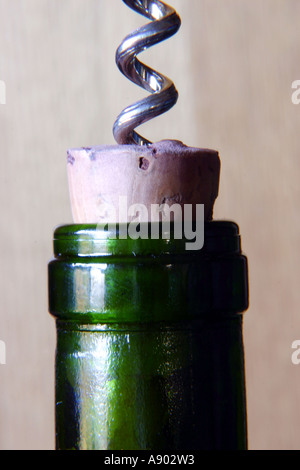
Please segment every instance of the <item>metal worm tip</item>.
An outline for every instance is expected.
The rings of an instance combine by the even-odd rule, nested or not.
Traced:
[[[127,144],[148,145],[152,143],[140,135],[135,130],[135,128],[152,119],[166,112],[176,104],[178,97],[178,93],[172,81],[168,78],[144,64],[137,59],[138,54],[147,49],[174,35],[180,27],[181,23],[180,18],[173,8],[158,0],[123,0],[126,5],[151,20],[151,22],[130,34],[125,38],[117,50],[116,55],[116,62],[121,72],[130,80],[150,93],[150,96],[124,109],[115,121],[113,128],[114,137],[118,144]]]

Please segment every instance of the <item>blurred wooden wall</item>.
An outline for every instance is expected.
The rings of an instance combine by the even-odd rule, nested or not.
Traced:
[[[215,210],[215,218],[230,219],[239,223],[245,252],[249,258],[251,305],[244,322],[249,428],[249,448],[254,449],[298,449],[300,445],[300,367],[291,363],[291,343],[300,337],[300,256],[299,252],[300,232],[300,106],[291,103],[292,82],[300,78],[300,1],[296,0],[170,0],[182,17],[182,28],[175,37],[144,54],[143,60],[172,78],[180,93],[178,105],[166,115],[144,126],[142,132],[151,140],[174,138],[192,146],[219,149],[222,162],[220,194]],[[121,76],[114,64],[115,49],[126,34],[144,23],[144,19],[130,10],[119,0],[0,0],[0,79],[6,82],[6,105],[0,105],[0,196],[1,200],[0,339],[6,346],[6,365],[0,365],[0,449],[54,449],[54,366],[55,326],[47,311],[47,263],[52,254],[52,233],[56,225],[71,222],[66,172],[66,150],[70,147],[114,143],[111,129],[115,118],[124,107],[145,94]]]

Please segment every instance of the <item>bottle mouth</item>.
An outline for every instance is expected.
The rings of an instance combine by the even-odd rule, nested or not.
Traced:
[[[83,257],[124,256],[128,257],[149,256],[153,257],[170,254],[204,256],[211,254],[218,255],[241,254],[241,242],[238,224],[230,221],[212,221],[197,225],[197,222],[193,222],[188,229],[182,224],[172,222],[168,224],[160,222],[155,224],[151,223],[129,224],[75,224],[59,226],[54,230],[54,257],[68,257],[72,256]]]

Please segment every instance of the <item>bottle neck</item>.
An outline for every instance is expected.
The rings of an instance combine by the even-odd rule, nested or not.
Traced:
[[[66,226],[56,229],[54,237],[54,258],[49,264],[49,310],[59,320],[76,322],[83,324],[143,323],[201,321],[219,316],[239,314],[248,308],[247,258],[241,254],[239,228],[231,222],[212,222],[205,225],[204,247],[200,250],[193,251],[185,249],[186,239],[165,238],[140,240],[120,239],[120,230],[113,232],[97,226]]]

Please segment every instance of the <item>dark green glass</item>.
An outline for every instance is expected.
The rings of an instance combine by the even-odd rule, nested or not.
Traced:
[[[57,331],[56,366],[56,449],[101,450],[154,450],[167,451],[186,450],[247,449],[247,429],[242,314],[248,307],[247,259],[241,252],[239,229],[235,223],[214,221],[206,224],[204,247],[198,251],[186,251],[185,240],[166,239],[146,240],[119,239],[119,231],[93,225],[72,225],[59,227],[54,233],[54,257],[49,264],[49,310],[56,319]]]

